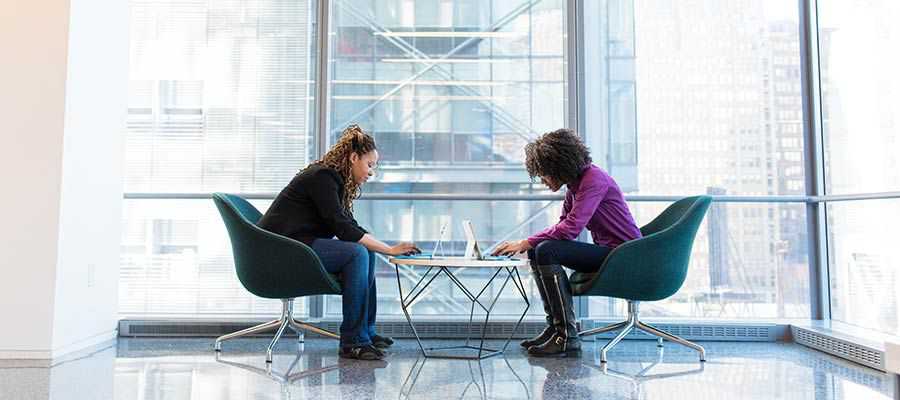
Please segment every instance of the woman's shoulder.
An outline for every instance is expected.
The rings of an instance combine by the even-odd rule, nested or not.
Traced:
[[[591,164],[584,175],[587,176],[592,180],[596,182],[606,182],[615,183],[615,179],[605,170],[595,165]]]
[[[611,178],[609,174],[605,171],[599,167],[593,164],[588,164],[590,165],[586,166],[581,179],[582,184],[588,183],[587,184],[601,183]]]
[[[313,163],[308,166],[299,173],[295,179],[301,181],[301,182],[306,181],[320,182],[324,180],[332,180],[341,183],[343,180],[337,170],[331,167],[317,163]]]

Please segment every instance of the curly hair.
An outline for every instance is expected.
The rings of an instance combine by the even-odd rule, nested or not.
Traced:
[[[579,178],[583,169],[592,162],[589,149],[572,129],[558,129],[558,130],[546,133],[525,146],[525,165],[529,175],[533,179],[537,177],[548,177],[565,184],[573,182]]]
[[[373,137],[364,131],[356,124],[352,124],[342,131],[341,137],[338,140],[321,159],[314,162],[314,163],[335,169],[341,175],[344,180],[344,186],[341,200],[344,208],[352,215],[353,209],[353,201],[360,195],[360,185],[353,180],[351,174],[351,164],[350,157],[351,153],[355,153],[360,156],[362,156],[376,149],[375,141]]]

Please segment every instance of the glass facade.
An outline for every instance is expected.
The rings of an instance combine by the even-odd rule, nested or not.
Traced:
[[[332,3],[331,71],[330,142],[350,123],[357,123],[375,135],[381,157],[376,179],[364,188],[365,193],[484,193],[525,194],[542,193],[543,185],[531,183],[523,167],[523,145],[543,132],[565,126],[567,113],[566,94],[566,10],[564,1],[526,2],[494,1],[402,1],[337,0]],[[534,215],[548,205],[539,202],[439,201],[363,201],[356,208],[357,220],[379,238],[390,241],[413,240],[427,250],[437,241],[441,224],[449,224],[444,243],[448,255],[463,255],[465,241],[460,221],[471,220],[484,248],[504,238],[519,238],[556,220],[560,205],[551,205],[553,211]],[[435,282],[435,289],[414,306],[415,313],[467,317],[468,299],[448,282]],[[379,265],[379,314],[400,316],[395,270],[382,259]],[[497,314],[520,315],[523,304],[509,285],[497,308]],[[493,271],[475,270],[461,272],[463,280],[475,285]],[[327,315],[341,316],[340,298],[330,296],[326,303]],[[423,269],[402,269],[403,284],[411,285]],[[534,221],[520,228],[519,223],[535,215]],[[501,286],[486,291],[490,296]],[[537,291],[529,284],[534,299]]]
[[[381,157],[376,178],[363,188],[366,194],[548,194],[543,185],[530,181],[522,164],[524,143],[560,126],[576,128],[591,148],[594,162],[611,173],[628,196],[704,194],[765,197],[766,202],[714,203],[696,238],[688,278],[675,297],[643,307],[645,314],[658,317],[750,319],[807,318],[811,312],[809,203],[785,199],[806,196],[811,177],[803,100],[799,3],[790,1],[562,0],[334,0],[328,2],[327,99],[317,99],[317,1],[132,1],[131,78],[126,150],[126,193],[152,193],[149,200],[131,196],[125,203],[120,292],[121,315],[211,317],[275,313],[280,305],[248,295],[234,277],[229,241],[211,201],[166,199],[182,193],[277,193],[297,171],[318,157],[316,149],[327,148],[348,124],[357,123],[376,137]],[[890,49],[900,33],[890,22],[900,16],[900,6],[887,1],[818,1],[818,63],[825,187],[825,195],[900,191],[894,95],[900,88],[891,74],[900,63]],[[896,307],[886,300],[893,288],[897,261],[885,239],[899,200],[826,204],[830,306],[834,319],[892,333],[898,332]],[[355,204],[357,220],[383,241],[411,240],[428,250],[437,242],[440,225],[449,224],[443,245],[448,255],[463,253],[462,220],[472,219],[482,246],[524,237],[556,221],[560,201],[361,200]],[[414,312],[450,320],[466,315],[468,300],[448,283],[440,283],[414,307]],[[395,271],[382,257],[379,261],[379,313],[386,318],[400,317]],[[601,318],[621,316],[623,303],[596,297],[580,315]],[[629,204],[640,225],[651,221],[668,203],[634,200]],[[507,287],[496,312],[511,317],[522,311],[515,292]],[[339,317],[340,299],[331,296],[312,314]],[[462,278],[476,286],[488,271],[461,271]],[[402,269],[401,282],[409,285],[421,270]],[[327,120],[317,121],[316,102],[327,104]],[[523,274],[532,300],[538,298],[528,274]],[[572,3],[578,5],[575,21],[569,20]],[[317,135],[319,122],[329,130]],[[253,201],[263,211],[267,201]],[[533,317],[543,312],[534,304]]]
[[[315,2],[271,0],[229,1],[133,0],[131,4],[131,35],[129,104],[125,137],[125,192],[162,194],[207,192],[266,193],[279,191],[291,176],[313,158],[313,122],[315,30]],[[280,303],[256,298],[244,290],[235,276],[227,234],[211,200],[134,200],[124,203],[119,302],[121,316],[159,316],[200,317],[228,315],[254,316],[280,312]],[[269,202],[256,203],[264,211]]]
[[[766,204],[726,203],[715,202],[711,207],[697,234],[686,281],[677,293],[664,301],[642,303],[641,312],[644,316],[671,318],[689,317],[696,319],[755,319],[808,318],[810,314],[808,244],[805,230],[793,236],[780,234],[784,229],[781,225],[785,220],[806,218],[804,207],[791,203]],[[593,296],[590,301],[589,316],[599,318],[625,316],[625,301]],[[669,203],[641,202],[630,204],[639,225],[649,222],[666,207]],[[800,215],[790,215],[799,211]]]
[[[832,203],[827,206],[829,233],[829,263],[832,310],[832,319],[896,335],[900,332],[900,313],[897,288],[900,283],[900,258],[896,246],[896,227],[900,220],[900,199],[840,202]]]
[[[822,103],[823,140],[826,160],[826,189],[828,194],[870,193],[900,190],[900,134],[900,104],[896,100],[900,93],[900,82],[895,77],[900,65],[900,56],[891,50],[900,39],[900,28],[894,22],[900,15],[900,4],[892,1],[843,1],[819,0],[819,43]]]
[[[900,4],[890,1],[843,1],[819,0],[819,43],[822,102],[822,116],[825,165],[825,186],[828,194],[852,194],[900,191],[900,119],[900,104],[895,100],[900,93],[900,83],[895,77],[900,64],[900,56],[890,50],[900,38],[900,30],[894,22],[900,15]],[[829,203],[827,207],[828,249],[832,319],[895,335],[900,334],[897,289],[900,260],[891,238],[896,236],[893,229],[900,220],[900,199],[838,202]]]
[[[617,146],[607,147],[606,162],[619,184],[636,194],[659,195],[805,195],[800,68],[798,7],[790,2],[727,1],[684,1],[656,0],[634,2],[634,45],[636,56],[631,57],[625,40],[617,63],[633,63],[637,110],[634,160],[629,167]],[[696,237],[688,278],[678,294],[667,301],[645,305],[645,313],[662,316],[708,318],[768,318],[809,317],[806,211],[804,203],[735,204],[715,203]],[[639,224],[649,222],[666,204],[630,203]],[[605,316],[624,307],[604,299],[592,299],[591,316]],[[598,124],[587,123],[586,135],[593,135]]]

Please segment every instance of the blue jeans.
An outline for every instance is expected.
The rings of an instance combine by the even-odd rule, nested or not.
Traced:
[[[371,339],[375,334],[376,305],[377,307],[375,276],[375,253],[370,251],[359,243],[343,241],[335,239],[315,239],[311,247],[321,260],[326,270],[334,274],[340,274],[343,291],[342,300],[343,321],[340,328],[341,346],[359,346],[373,343]]]

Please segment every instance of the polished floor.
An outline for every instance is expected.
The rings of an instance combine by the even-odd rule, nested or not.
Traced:
[[[512,345],[508,353],[480,361],[423,359],[414,340],[399,340],[384,362],[349,361],[337,358],[335,342],[322,339],[309,340],[302,346],[287,339],[280,345],[270,370],[264,361],[264,339],[237,340],[226,344],[219,358],[214,354],[211,339],[120,339],[116,346],[49,368],[0,367],[0,399],[80,399],[228,399],[590,399],[894,399],[895,377],[792,344],[772,343],[705,343],[709,361],[701,365],[695,353],[668,343],[660,351],[652,341],[625,341],[612,351],[607,369],[600,366],[598,349],[605,341],[587,344],[582,358],[560,359],[530,359]]]

